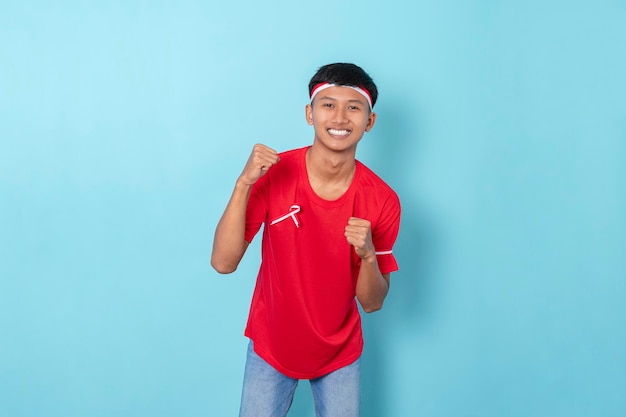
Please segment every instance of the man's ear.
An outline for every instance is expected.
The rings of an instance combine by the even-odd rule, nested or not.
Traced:
[[[309,104],[308,103],[305,107],[305,115],[307,122],[309,125],[313,125],[313,113],[312,106]]]
[[[371,112],[368,118],[368,121],[366,126],[365,131],[368,132],[372,129],[375,123],[376,119],[376,113],[372,112]]]

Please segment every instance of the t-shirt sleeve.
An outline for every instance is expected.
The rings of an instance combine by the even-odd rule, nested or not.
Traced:
[[[259,231],[261,226],[265,221],[267,216],[269,195],[269,173],[261,177],[253,186],[248,201],[246,212],[245,239],[248,243],[251,243],[254,237]]]
[[[393,247],[397,238],[399,230],[401,210],[399,199],[395,193],[392,193],[385,203],[378,221],[372,233],[372,237],[376,253],[379,268],[382,274],[393,272],[398,270],[398,265],[393,252]]]

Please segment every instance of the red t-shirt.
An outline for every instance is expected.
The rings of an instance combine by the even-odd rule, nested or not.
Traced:
[[[250,242],[263,224],[262,258],[245,333],[253,341],[256,353],[283,374],[296,379],[314,379],[352,363],[361,355],[363,344],[360,316],[355,298],[355,291],[361,260],[343,234],[350,216],[370,220],[373,240],[381,273],[389,273],[399,269],[391,250],[398,234],[400,215],[400,204],[396,193],[367,167],[357,160],[355,175],[349,188],[339,199],[330,201],[320,198],[311,188],[306,169],[306,148],[280,153],[280,161],[253,185],[247,208],[245,239]]]

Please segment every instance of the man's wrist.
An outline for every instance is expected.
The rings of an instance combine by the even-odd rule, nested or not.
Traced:
[[[377,260],[375,252],[370,252],[371,253],[367,253],[365,256],[361,257],[362,262],[371,263],[369,264],[374,264],[378,261]]]
[[[244,188],[242,189],[250,188],[252,187],[254,183],[247,182],[244,178],[240,176],[237,180],[236,183],[235,187],[238,188]]]

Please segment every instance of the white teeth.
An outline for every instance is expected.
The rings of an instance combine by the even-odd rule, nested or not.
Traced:
[[[337,135],[344,136],[342,135],[347,135],[351,132],[348,130],[344,130],[328,129],[328,132],[333,135]]]

